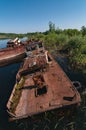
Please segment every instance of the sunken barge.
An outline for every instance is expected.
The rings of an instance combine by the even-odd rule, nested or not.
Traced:
[[[61,108],[73,105],[79,105],[81,101],[80,94],[67,76],[59,65],[54,59],[50,53],[46,50],[44,48],[42,43],[36,43],[34,44],[30,44],[28,47],[28,55],[24,60],[22,63],[20,68],[16,76],[16,82],[14,86],[13,90],[9,99],[7,103],[7,112],[9,113],[10,117],[11,120],[15,120],[24,118],[32,116],[37,114],[42,113],[46,111],[55,110],[58,108]]]

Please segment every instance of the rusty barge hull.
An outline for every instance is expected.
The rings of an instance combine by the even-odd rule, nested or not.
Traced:
[[[20,52],[20,54],[9,57],[5,58],[7,59],[0,60],[0,67],[8,65],[12,63],[14,63],[22,61],[22,59],[26,57],[26,54],[24,53],[21,54]]]
[[[13,120],[24,118],[48,111],[53,110],[58,108],[62,108],[68,106],[74,105],[78,105],[81,101],[80,95],[70,80],[59,65],[53,58],[50,54],[45,51],[44,54],[44,55],[39,54],[40,57],[36,67],[37,58],[37,54],[34,61],[35,64],[33,64],[33,59],[35,58],[32,58],[32,62],[30,58],[26,58],[25,62],[18,72],[18,76],[20,76],[20,78],[19,82],[15,84],[11,95],[7,104],[7,106],[8,112],[11,117],[12,121]],[[43,66],[36,69],[33,68],[40,66],[41,63]],[[28,73],[23,73],[22,72],[23,72],[28,69]],[[25,63],[27,63],[26,68],[25,70]],[[43,62],[43,57],[45,57],[44,60]],[[22,75],[20,75],[20,73],[21,71]],[[31,69],[33,70],[35,71],[31,71]],[[15,94],[19,93],[18,94],[18,95]],[[45,61],[46,59],[46,63]],[[32,67],[31,65],[32,63]],[[17,100],[17,104],[16,102]]]
[[[14,63],[19,61],[26,57],[26,51],[24,46],[21,46],[17,47],[11,47],[3,49],[0,50],[0,67],[7,65],[11,63]]]

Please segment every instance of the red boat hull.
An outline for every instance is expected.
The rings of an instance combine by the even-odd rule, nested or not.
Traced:
[[[0,67],[7,65],[12,63],[17,62],[21,60],[26,57],[26,52],[24,51],[26,51],[24,46],[20,46],[18,47],[13,48],[9,48],[1,49],[0,52]]]

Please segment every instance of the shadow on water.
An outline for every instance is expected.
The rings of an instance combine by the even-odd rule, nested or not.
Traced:
[[[10,95],[12,90],[15,83],[16,75],[17,72],[19,67],[20,67],[20,63],[16,63],[18,64],[13,64],[0,68],[0,130],[9,130],[12,124],[13,127],[13,124],[8,123],[8,116],[6,110],[6,104]],[[14,128],[15,130],[15,127]]]
[[[68,63],[68,59],[66,57],[62,56],[60,56],[60,55],[56,57],[56,60],[62,68],[67,75],[71,81],[79,81],[83,87],[84,89],[86,84],[85,75],[82,73],[77,71],[73,71],[70,67]]]

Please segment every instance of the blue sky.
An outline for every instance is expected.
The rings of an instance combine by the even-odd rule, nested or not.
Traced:
[[[41,32],[48,30],[48,25],[49,21],[53,21],[51,22],[55,23],[56,27],[58,27],[62,29],[71,28],[75,28],[79,29],[83,26],[86,26],[86,0],[0,0],[0,32],[21,33],[34,32],[39,31],[43,31]]]

